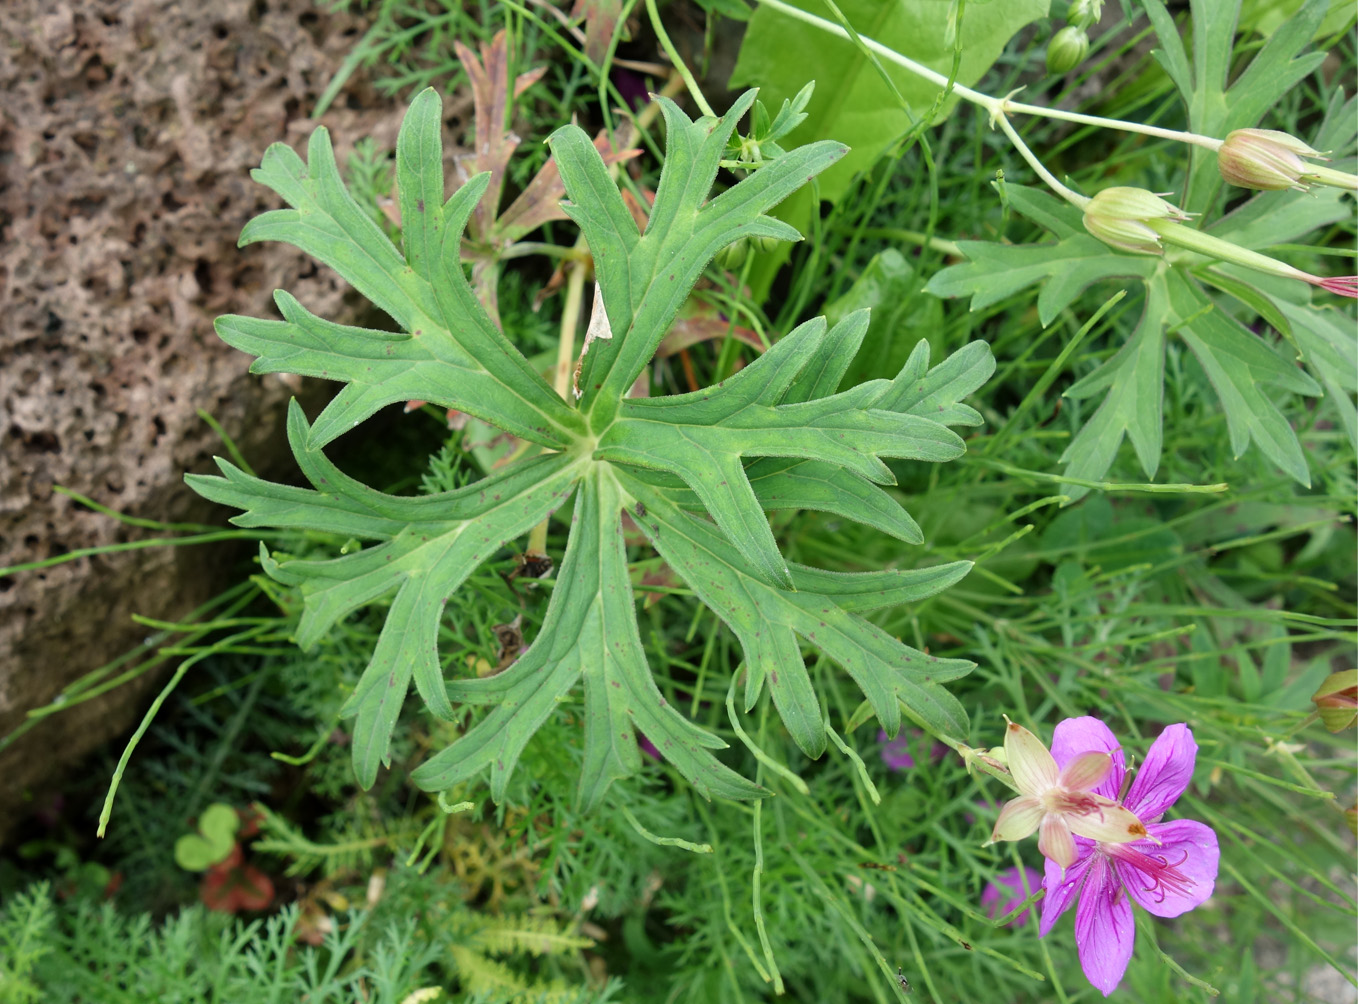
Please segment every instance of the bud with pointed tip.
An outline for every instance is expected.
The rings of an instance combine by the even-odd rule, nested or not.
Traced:
[[[1097,193],[1085,207],[1083,221],[1085,228],[1094,236],[1113,247],[1136,253],[1162,254],[1161,235],[1149,226],[1151,220],[1186,220],[1189,215],[1177,207],[1145,189],[1118,186],[1105,189]]]
[[[749,240],[743,237],[719,250],[715,257],[715,263],[721,268],[732,271],[736,270],[744,263],[749,251]]]
[[[1320,153],[1294,137],[1281,131],[1260,129],[1238,129],[1229,133],[1218,150],[1218,165],[1221,176],[1228,183],[1239,187],[1269,191],[1291,189],[1306,190],[1308,186],[1303,182],[1310,166],[1303,161],[1302,157],[1321,157]]]
[[[1046,50],[1046,63],[1049,74],[1065,74],[1080,64],[1088,54],[1090,43],[1089,37],[1082,27],[1068,25],[1053,35]]]

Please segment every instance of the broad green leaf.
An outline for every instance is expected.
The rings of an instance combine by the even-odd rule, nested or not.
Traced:
[[[1351,444],[1358,450],[1358,408],[1353,397],[1358,391],[1358,339],[1354,339],[1354,319],[1331,307],[1320,309],[1311,305],[1279,301],[1277,305],[1290,322],[1308,369],[1316,374],[1325,389],[1326,397],[1336,410]]]
[[[1303,0],[1243,0],[1240,13],[1239,26],[1240,31],[1252,30],[1268,38],[1294,17],[1303,4]],[[1351,28],[1358,13],[1358,4],[1353,0],[1328,0],[1328,11],[1311,39],[1317,42],[1335,35],[1347,27]]]
[[[743,469],[743,456],[786,457],[830,462],[874,483],[894,484],[894,477],[880,457],[946,461],[964,452],[960,438],[937,422],[874,406],[891,385],[878,380],[826,398],[783,405],[777,404],[804,367],[818,354],[827,334],[824,320],[819,317],[788,334],[757,360],[719,386],[720,394],[707,390],[666,398],[625,401],[620,416],[600,439],[596,455],[601,459],[674,472],[687,483],[728,537],[769,581],[786,587],[792,584],[766,519]]]
[[[392,731],[412,677],[425,704],[439,717],[452,718],[437,649],[438,624],[445,601],[477,566],[492,557],[502,544],[525,533],[566,501],[580,472],[580,462],[562,454],[533,460],[455,492],[414,498],[388,496],[345,476],[309,443],[308,426],[295,401],[288,417],[292,447],[314,489],[279,486],[248,475],[219,459],[225,477],[188,476],[189,485],[205,497],[246,510],[232,521],[242,525],[329,530],[383,543],[342,557],[317,561],[263,559],[266,572],[283,583],[300,586],[306,607],[296,637],[303,649],[312,647],[341,618],[394,592],[390,610],[371,660],[344,711],[357,716],[352,754],[360,782],[369,787],[386,757]]]
[[[957,242],[968,263],[951,266],[936,273],[924,289],[941,297],[971,296],[971,310],[981,309],[1004,300],[1026,287],[1041,283],[1038,299],[1039,319],[1045,328],[1093,282],[1116,277],[1148,277],[1158,266],[1153,258],[1116,252],[1084,231],[1079,211],[1045,193],[1010,184],[1007,189],[1014,206],[1053,231],[1060,239],[1055,243],[1013,245],[973,241]]]
[[[1163,384],[1165,318],[1169,309],[1169,299],[1163,276],[1156,276],[1147,286],[1145,309],[1136,329],[1122,349],[1091,374],[1068,389],[1065,396],[1080,399],[1105,391],[1104,401],[1068,445],[1060,459],[1068,476],[1091,480],[1101,479],[1113,462],[1125,434],[1130,438],[1146,476],[1153,478],[1157,472],[1162,450]],[[1088,490],[1068,485],[1064,489],[1073,501],[1083,496]]]
[[[1191,70],[1176,26],[1160,0],[1143,0],[1162,45],[1160,59],[1187,104],[1191,131],[1221,139],[1235,129],[1257,126],[1267,111],[1325,60],[1323,51],[1302,54],[1327,14],[1327,0],[1307,0],[1259,49],[1242,72],[1234,62],[1236,25],[1241,0],[1192,0],[1191,11],[1193,42]],[[1190,148],[1191,165],[1182,207],[1197,213],[1207,210],[1223,186],[1213,152],[1196,146]]]
[[[223,803],[212,803],[203,813],[198,822],[198,833],[179,836],[174,846],[174,858],[179,867],[189,871],[203,871],[229,857],[236,844],[235,835],[240,825],[240,819],[235,809]]]
[[[920,117],[930,113],[942,89],[886,61],[882,64],[910,111],[901,107],[893,91],[857,45],[762,5],[750,20],[729,86],[758,85],[763,102],[771,105],[794,96],[813,78],[817,86],[805,110],[808,118],[788,137],[792,143],[805,143],[832,137],[851,146],[852,152],[819,180],[819,198],[834,202],[843,194],[854,174],[866,169]],[[839,0],[838,8],[860,36],[869,37],[946,76],[953,70],[954,48],[944,7],[933,0],[900,0],[889,4],[870,0]],[[959,25],[961,56],[956,81],[967,86],[975,84],[1001,54],[1006,44],[1022,27],[1048,14],[1048,0],[1012,0],[1001,2],[967,4]],[[794,5],[827,20],[833,17],[820,0],[790,0]],[[783,217],[802,227],[811,202],[801,199],[798,217]],[[950,112],[956,99],[949,99],[935,121]]]
[[[767,457],[748,463],[743,470],[757,501],[764,510],[809,509],[838,515],[873,527],[909,543],[924,542],[918,525],[898,501],[876,484],[850,470],[828,462]],[[928,342],[920,339],[903,368],[876,403],[876,409],[915,415],[943,425],[981,425],[981,415],[961,401],[982,385],[993,372],[995,363],[986,343],[972,342],[930,370]],[[867,312],[856,312],[828,331],[820,349],[782,397],[782,404],[794,403],[831,390],[837,385],[864,331]],[[676,505],[692,512],[705,509],[699,495],[674,474],[639,467],[635,472]]]
[[[1167,275],[1170,308],[1174,316],[1184,322],[1178,332],[1204,367],[1225,412],[1233,453],[1238,458],[1253,440],[1265,455],[1292,478],[1309,488],[1310,480],[1306,460],[1296,435],[1264,387],[1273,386],[1302,395],[1320,395],[1320,388],[1311,378],[1279,356],[1270,346],[1219,309],[1201,287],[1171,270]]]
[[[241,245],[267,239],[292,243],[330,266],[395,320],[403,334],[390,334],[333,324],[314,317],[284,292],[277,297],[285,322],[226,316],[217,321],[218,334],[231,345],[259,356],[253,372],[290,372],[344,381],[348,385],[319,418],[311,434],[321,446],[394,401],[420,399],[466,411],[529,440],[559,448],[581,424],[579,420],[481,310],[462,271],[459,246],[468,217],[485,190],[489,176],[474,177],[443,205],[442,155],[438,132],[442,107],[435,92],[426,89],[413,102],[398,139],[397,162],[408,262],[344,189],[325,127],[312,132],[306,163],[284,144],[273,144],[252,177],[279,193],[293,208],[268,212],[248,223],[241,235]]]
[[[931,346],[941,343],[943,309],[937,299],[923,292],[924,282],[904,255],[891,247],[873,256],[849,289],[836,300],[825,307],[826,320],[833,326],[855,309],[872,310],[872,320],[861,347],[841,384],[846,387],[898,372],[905,363],[921,331],[931,337]]]
[[[1158,470],[1162,446],[1164,352],[1167,337],[1179,336],[1201,362],[1221,402],[1237,458],[1252,443],[1297,482],[1310,484],[1304,454],[1275,400],[1282,393],[1318,395],[1320,385],[1281,358],[1266,341],[1226,315],[1202,286],[1206,281],[1276,324],[1289,317],[1266,291],[1276,281],[1192,254],[1163,257],[1115,252],[1084,232],[1079,211],[1045,193],[1011,185],[1007,188],[1013,205],[1054,233],[1058,243],[1011,245],[982,242],[959,242],[969,262],[939,271],[925,289],[941,296],[970,296],[972,309],[988,306],[1039,282],[1038,313],[1043,326],[1074,304],[1085,287],[1103,278],[1144,288],[1145,304],[1139,320],[1116,353],[1066,391],[1066,396],[1082,400],[1103,392],[1105,397],[1074,436],[1061,457],[1067,476],[1088,480],[1103,479],[1125,439],[1130,439],[1143,471],[1152,479]],[[1250,247],[1285,242],[1352,214],[1336,190],[1322,194],[1264,192],[1212,227],[1214,233]],[[1308,359],[1334,359],[1312,338]],[[1080,499],[1088,490],[1071,485],[1066,494]],[[1347,425],[1345,403],[1336,402]],[[1336,124],[1331,134],[1343,137],[1343,129]],[[1283,280],[1306,296],[1299,283]]]

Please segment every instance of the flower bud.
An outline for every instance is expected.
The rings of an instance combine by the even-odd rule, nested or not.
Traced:
[[[1100,20],[1102,11],[1103,0],[1074,0],[1069,9],[1066,18],[1069,23],[1080,28],[1086,28]]]
[[[1098,192],[1090,201],[1084,211],[1083,222],[1087,231],[1100,240],[1116,248],[1137,253],[1161,254],[1161,235],[1146,224],[1151,220],[1185,220],[1189,215],[1148,190],[1129,187],[1112,187]]]
[[[1245,188],[1272,191],[1293,188],[1305,191],[1307,187],[1302,180],[1310,168],[1301,157],[1320,157],[1320,153],[1285,132],[1259,129],[1239,129],[1228,134],[1218,151],[1218,168],[1226,183]]]
[[[762,236],[752,238],[753,244],[756,250],[761,253],[770,253],[776,250],[782,242],[778,239],[774,237]]]
[[[743,237],[721,249],[715,256],[715,263],[721,268],[732,271],[739,268],[744,262],[749,252],[749,241]]]
[[[1338,732],[1353,725],[1358,716],[1358,669],[1332,673],[1321,685],[1312,698],[1317,707],[1322,723],[1330,732]]]
[[[1052,36],[1046,51],[1046,61],[1048,72],[1054,74],[1064,74],[1080,64],[1088,54],[1090,43],[1089,37],[1082,28],[1070,24]]]

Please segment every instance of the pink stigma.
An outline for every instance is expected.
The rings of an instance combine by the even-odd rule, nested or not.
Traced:
[[[1313,284],[1321,287],[1333,293],[1350,298],[1358,299],[1358,276],[1346,276],[1344,277],[1334,277],[1316,280]]]
[[[1108,855],[1122,861],[1141,874],[1145,892],[1156,894],[1156,902],[1163,902],[1168,893],[1184,897],[1189,894],[1195,882],[1178,869],[1189,855],[1185,850],[1182,857],[1172,865],[1162,853],[1146,853],[1129,844],[1115,845],[1103,844],[1102,848]]]

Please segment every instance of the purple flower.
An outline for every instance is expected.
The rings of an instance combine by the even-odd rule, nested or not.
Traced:
[[[908,729],[901,731],[895,739],[888,740],[885,730],[879,730],[878,741],[884,744],[881,749],[881,758],[891,770],[898,771],[910,769],[915,766],[915,761],[909,750],[910,737]]]
[[[916,766],[916,760],[911,751],[912,743],[916,752],[920,752],[920,746],[924,733],[918,729],[907,729],[901,731],[896,738],[889,740],[884,730],[878,730],[878,742],[882,744],[880,754],[882,759],[892,771],[910,770]],[[940,762],[949,752],[948,747],[935,740],[931,746],[929,754],[931,762]]]
[[[663,758],[656,745],[638,729],[636,732],[636,739],[641,752],[655,760],[659,761]]]
[[[1107,997],[1120,983],[1134,948],[1132,900],[1157,917],[1174,918],[1202,904],[1212,893],[1218,869],[1219,851],[1215,832],[1205,824],[1189,820],[1158,822],[1191,782],[1197,749],[1190,729],[1182,723],[1167,727],[1152,745],[1133,782],[1123,804],[1146,822],[1147,838],[1122,844],[1102,843],[1076,836],[1076,861],[1064,871],[1050,860],[1046,862],[1040,936],[1046,936],[1060,916],[1079,899],[1075,920],[1076,941],[1082,968],[1089,981]],[[1118,797],[1126,772],[1122,750],[1107,726],[1093,717],[1064,720],[1056,727],[1051,752],[1060,767],[1090,752],[1108,752],[1114,767],[1093,791],[1110,798]]]
[[[1006,916],[1020,905],[1042,883],[1042,877],[1035,869],[1012,867],[997,875],[984,889],[980,898],[980,904],[988,916],[994,919]],[[1026,908],[1006,925],[1017,929],[1027,923],[1030,911]]]

